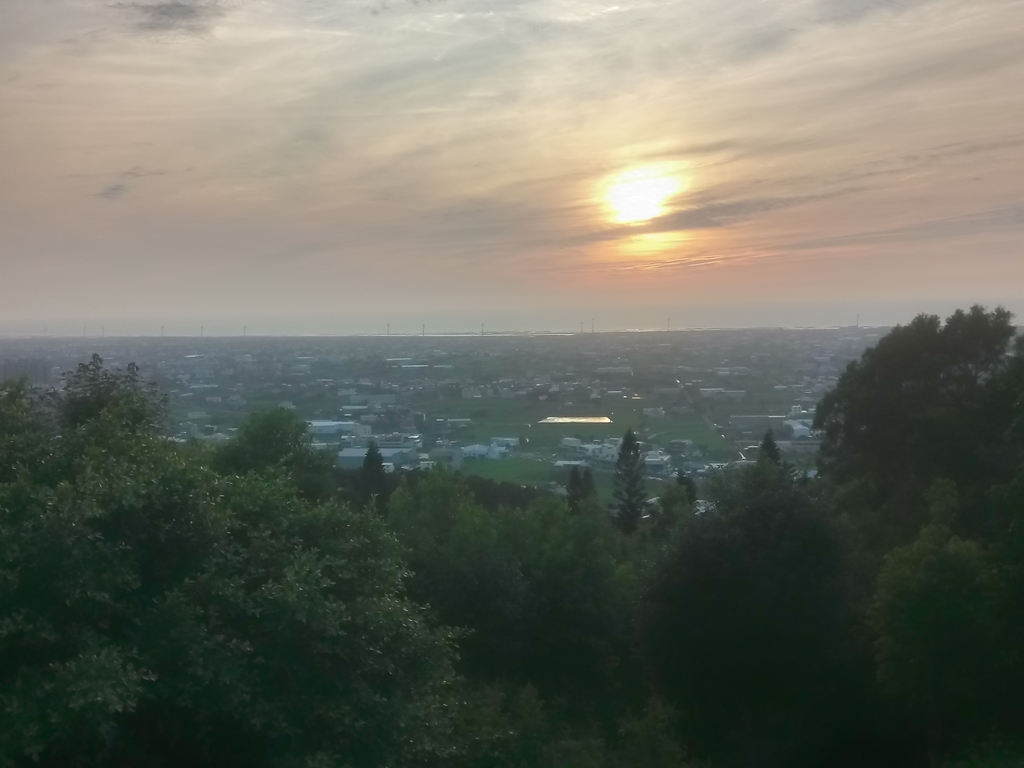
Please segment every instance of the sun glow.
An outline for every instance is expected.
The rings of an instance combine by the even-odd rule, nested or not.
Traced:
[[[619,223],[636,223],[650,220],[663,214],[665,210],[665,201],[684,190],[684,183],[680,178],[671,174],[664,166],[648,166],[620,173],[611,179],[606,194],[606,200],[614,215],[614,220]]]

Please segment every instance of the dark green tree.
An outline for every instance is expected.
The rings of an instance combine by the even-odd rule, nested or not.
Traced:
[[[388,494],[388,478],[386,473],[382,454],[375,440],[371,440],[368,447],[363,463],[360,476],[360,482],[365,500],[368,503],[376,499],[378,506],[382,508]]]
[[[1006,482],[1014,462],[1005,435],[1019,389],[1007,376],[1011,341],[1015,333],[1011,313],[1001,308],[989,312],[975,305],[969,312],[957,311],[943,323],[935,316],[921,315],[905,326],[898,326],[847,367],[838,384],[818,405],[814,426],[824,431],[819,462],[823,475],[854,490],[864,499],[860,513],[877,547],[883,550],[910,542],[929,517],[924,493],[938,478],[954,481],[964,504],[973,506],[995,482]],[[958,520],[961,526],[984,525],[983,521],[969,514]]]
[[[685,489],[686,498],[692,506],[697,500],[697,488],[695,482],[690,474],[680,469],[676,476],[677,485]]]
[[[854,664],[845,650],[851,620],[843,588],[842,553],[836,529],[780,466],[764,463],[720,477],[708,512],[690,519],[644,597],[640,623],[640,641],[656,688],[681,714],[684,740],[715,765],[805,766],[831,764],[853,746],[845,727],[855,730],[860,687],[849,682]]]
[[[235,437],[229,442],[217,449],[213,463],[214,468],[223,474],[243,475],[251,472],[258,473],[275,467],[285,472],[304,496],[312,501],[325,501],[334,494],[334,465],[331,455],[313,449],[307,426],[293,411],[283,408],[276,408],[268,411],[251,413],[241,424]]]
[[[447,632],[431,628],[405,594],[398,545],[377,516],[302,500],[279,461],[244,475],[220,476],[203,465],[210,455],[198,446],[177,446],[160,436],[160,402],[139,395],[137,373],[105,372],[94,365],[70,374],[64,391],[47,404],[25,390],[5,388],[0,397],[0,448],[29,450],[15,473],[0,478],[0,764],[12,766],[194,766],[396,765],[435,760],[448,753],[452,646]],[[21,442],[24,429],[35,430],[46,451]]]
[[[610,714],[630,701],[637,688],[642,693],[644,683],[632,662],[631,643],[632,610],[636,600],[636,583],[629,563],[623,561],[621,543],[608,515],[566,515],[564,503],[549,494],[520,509],[506,507],[495,513],[477,506],[458,474],[434,470],[414,485],[405,478],[391,499],[388,519],[405,549],[412,576],[409,582],[411,596],[435,609],[444,624],[469,630],[460,641],[460,670],[472,679],[492,684],[531,684],[547,699],[571,702],[578,713],[598,709]]]
[[[585,489],[582,474],[578,466],[573,466],[570,470],[566,484],[567,502],[570,511],[575,513],[579,511],[580,506],[585,498]]]
[[[769,428],[766,432],[760,445],[759,454],[760,458],[777,465],[782,464],[782,459],[780,451],[774,437],[773,431]]]
[[[597,492],[595,480],[593,473],[590,467],[585,467],[582,473],[583,493],[584,498],[589,499],[597,499]]]
[[[636,528],[642,518],[646,497],[643,478],[644,464],[640,444],[631,428],[624,434],[615,468],[614,489],[615,512],[617,525],[625,534],[631,534]]]
[[[937,767],[943,754],[953,746],[964,725],[978,727],[972,720],[982,714],[984,723],[993,722],[992,701],[997,700],[1006,656],[1005,642],[1013,643],[1008,633],[1001,637],[996,617],[1002,589],[999,564],[985,545],[953,536],[951,526],[956,500],[955,486],[947,480],[936,484],[929,494],[932,520],[912,543],[888,553],[881,571],[870,617],[877,635],[876,652],[880,679],[885,688],[926,729],[929,764]]]

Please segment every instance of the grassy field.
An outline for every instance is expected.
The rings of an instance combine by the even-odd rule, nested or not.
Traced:
[[[462,467],[462,472],[498,481],[510,482],[538,487],[543,487],[552,482],[565,486],[570,469],[565,467],[557,468],[552,462],[535,459],[509,458],[500,460],[467,460]],[[594,470],[594,476],[599,501],[603,504],[611,503],[614,485],[613,474],[610,470]],[[645,485],[649,497],[658,496],[666,481],[647,479]]]
[[[476,442],[487,443],[493,437],[503,436],[524,438],[528,441],[524,448],[530,450],[555,450],[564,437],[575,437],[588,441],[621,436],[629,427],[648,437],[652,445],[666,447],[672,439],[690,439],[716,453],[728,449],[729,445],[696,414],[670,415],[665,418],[646,419],[642,410],[653,405],[650,401],[624,398],[582,403],[569,403],[493,398],[470,400],[437,400],[420,405],[429,419],[448,418],[471,418],[472,424],[461,427],[453,427],[448,434],[449,439],[465,444]],[[610,424],[539,424],[541,420],[550,416],[604,416],[612,419]]]

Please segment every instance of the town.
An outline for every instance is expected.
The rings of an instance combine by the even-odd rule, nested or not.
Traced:
[[[113,369],[134,363],[169,396],[170,438],[181,441],[229,442],[246,414],[278,408],[290,409],[308,423],[312,446],[333,453],[340,469],[359,469],[372,441],[381,450],[387,472],[444,465],[468,474],[562,492],[572,466],[592,468],[600,498],[610,499],[613,468],[624,431],[634,429],[643,446],[645,471],[652,488],[681,471],[699,478],[716,467],[752,460],[765,433],[771,430],[786,460],[810,473],[819,443],[813,427],[814,406],[850,362],[887,331],[883,328],[850,327],[830,329],[757,329],[565,334],[323,337],[28,338],[0,340],[1,378],[27,376],[35,386],[57,386],[63,373],[96,353]]]

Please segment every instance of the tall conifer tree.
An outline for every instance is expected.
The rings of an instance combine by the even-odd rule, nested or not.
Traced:
[[[615,470],[615,482],[614,497],[617,524],[623,532],[630,534],[635,530],[642,516],[645,494],[643,478],[643,458],[640,446],[632,429],[628,429],[621,444]]]

